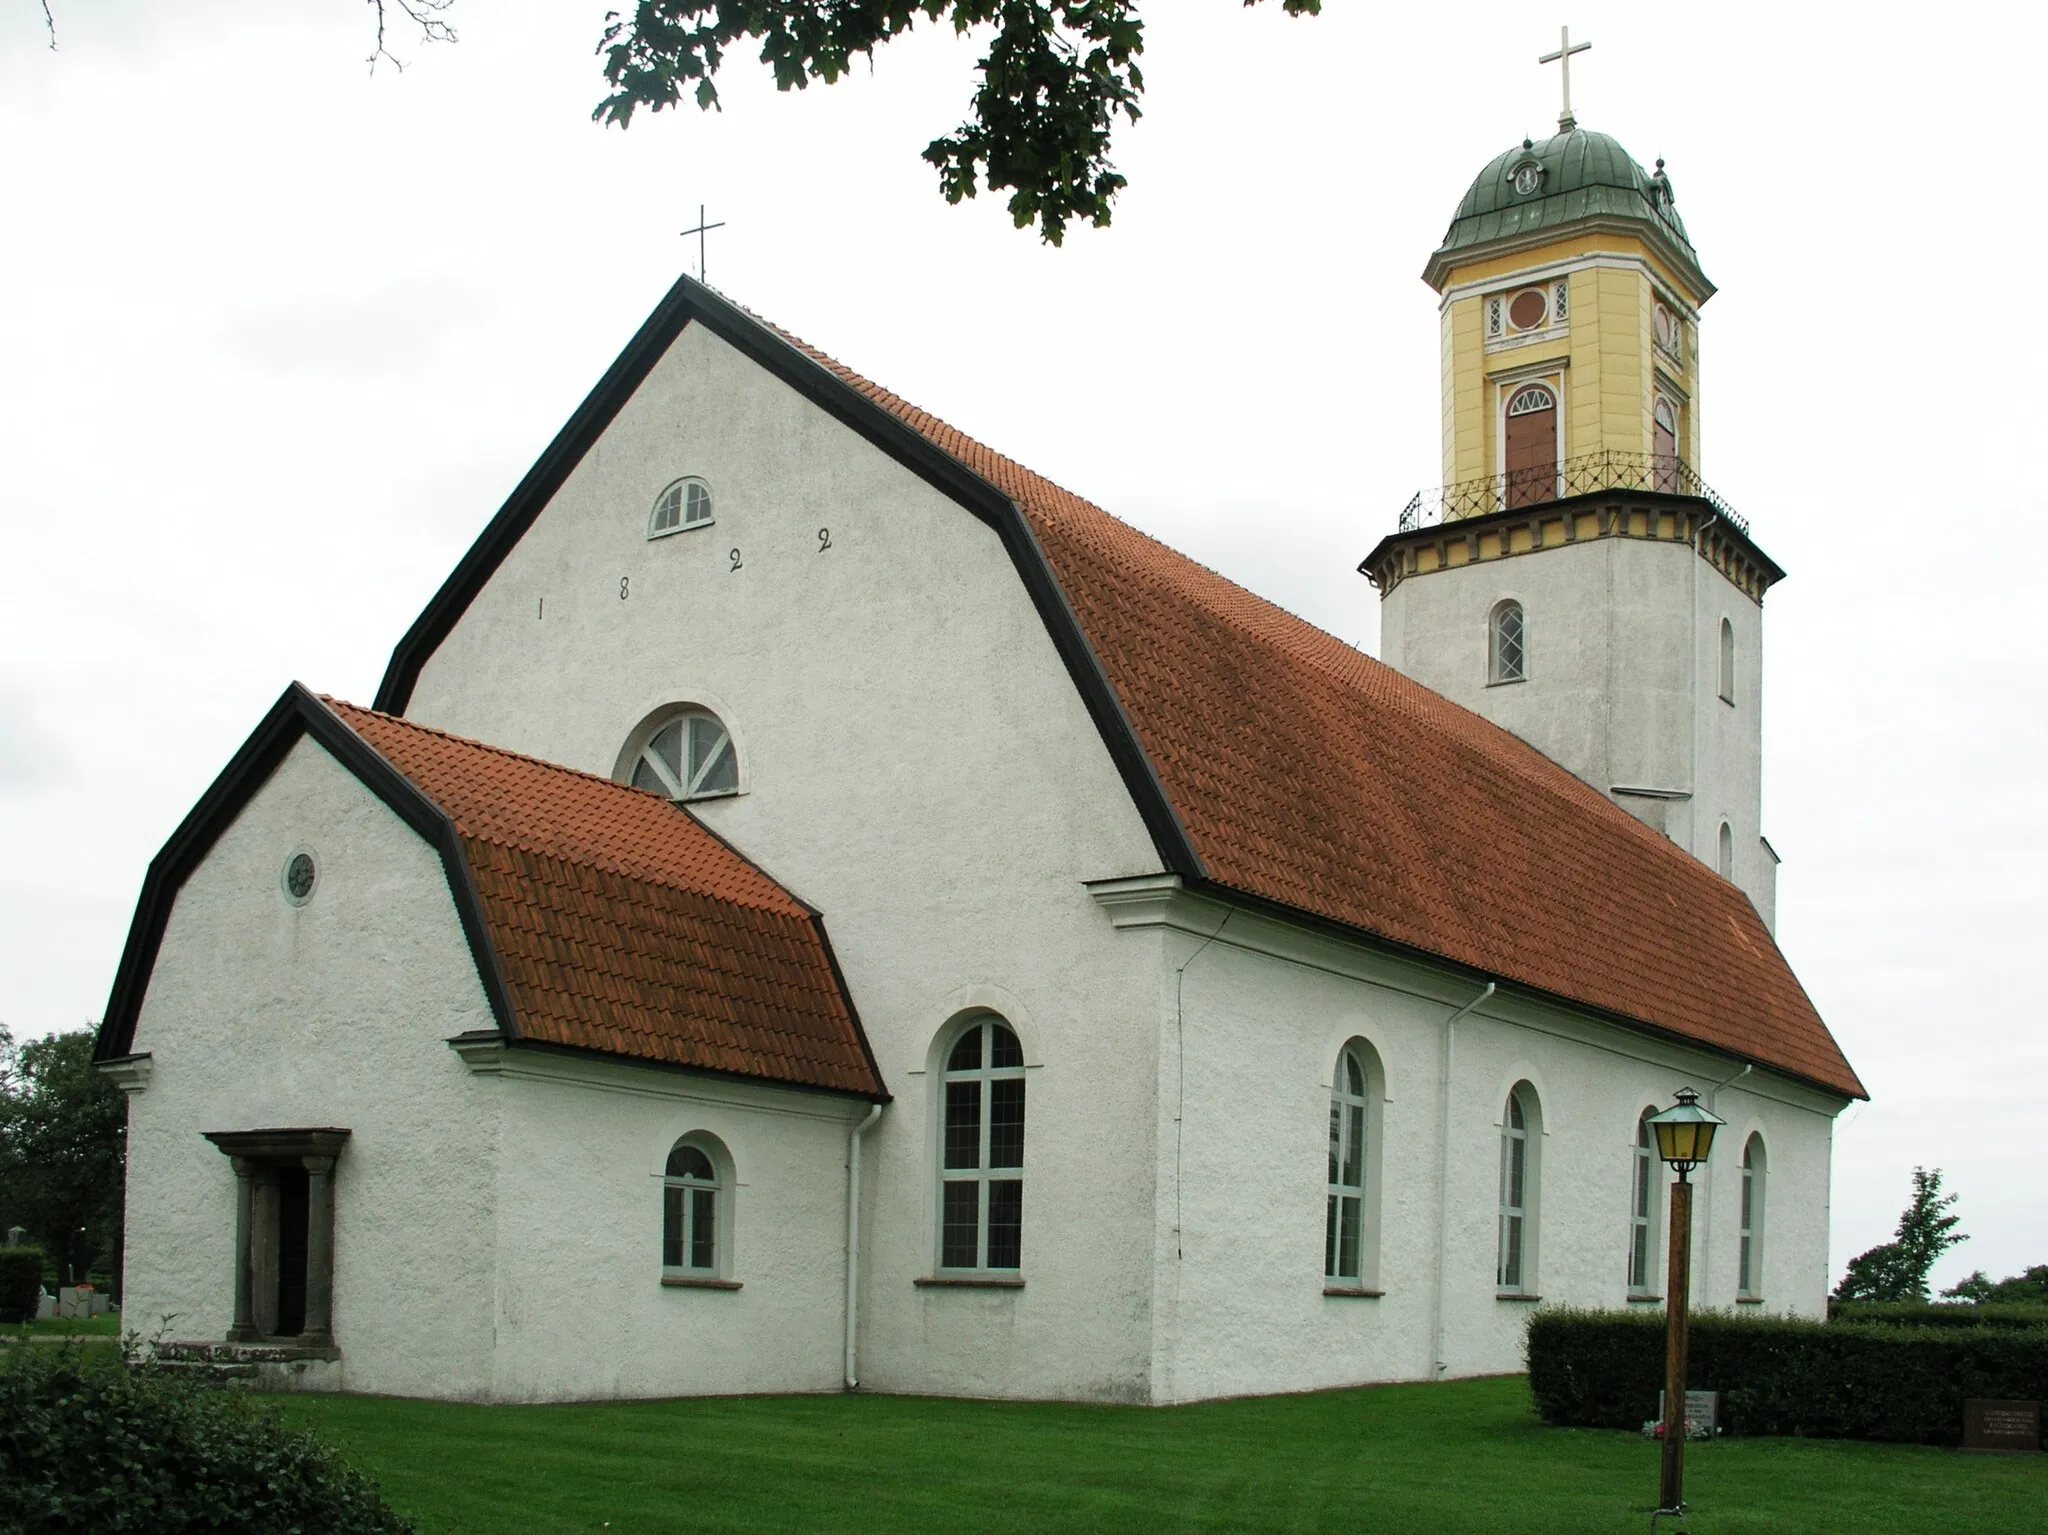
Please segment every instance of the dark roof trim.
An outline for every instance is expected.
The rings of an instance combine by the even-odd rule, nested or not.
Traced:
[[[309,690],[295,682],[288,687],[150,863],[95,1046],[94,1060],[105,1063],[128,1054],[154,965],[179,890],[218,839],[242,811],[301,737],[310,735],[438,852],[480,981],[498,1024],[509,1038],[519,1038],[515,1014],[494,947],[490,944],[473,878],[453,824],[445,814]]]
[[[995,486],[779,336],[763,323],[685,275],[673,286],[510,496],[395,648],[373,705],[378,711],[403,716],[423,667],[528,528],[687,324],[695,321],[992,527],[1005,547],[1144,821],[1166,869],[1189,878],[1202,878],[1202,864],[1021,509]]]
[[[1701,528],[1710,524],[1742,549],[1765,572],[1773,585],[1783,580],[1787,573],[1769,557],[1739,523],[1724,515],[1707,498],[1665,491],[1607,488],[1535,504],[1434,523],[1385,535],[1355,568],[1366,576],[1393,548],[1425,545],[1448,533],[1459,537],[1508,525],[1521,525],[1536,517],[1568,515],[1598,503],[1623,499],[1661,505],[1683,505],[1704,509]]]
[[[1772,1074],[1845,1102],[1869,1099],[1867,1092],[1845,1093],[1842,1088],[1645,1020],[1498,975],[1343,921],[1207,879],[1184,882],[1189,891],[1270,919],[1299,926],[1458,976],[1462,980],[1494,983],[1500,992],[1528,998],[1676,1046],[1716,1055]]]

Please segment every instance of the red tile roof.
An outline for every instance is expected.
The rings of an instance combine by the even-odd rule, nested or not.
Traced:
[[[451,820],[477,890],[486,928],[523,1038],[676,1065],[872,1096],[885,1093],[817,914],[679,806],[648,793],[331,699],[324,701],[342,721]]]
[[[1518,738],[1200,565],[786,335],[801,352],[1010,497],[1022,509],[1210,880],[1779,1070],[1845,1094],[1864,1096],[1860,1082],[1745,894]]]

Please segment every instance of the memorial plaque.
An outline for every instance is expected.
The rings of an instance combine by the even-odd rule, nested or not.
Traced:
[[[1966,1399],[1963,1448],[1966,1452],[1989,1453],[2041,1453],[2041,1402],[1980,1399]]]
[[[1718,1392],[1687,1390],[1684,1404],[1686,1435],[1688,1439],[1713,1437],[1718,1430]],[[1657,1422],[1662,1423],[1664,1415],[1664,1393],[1660,1390],[1658,1394]]]

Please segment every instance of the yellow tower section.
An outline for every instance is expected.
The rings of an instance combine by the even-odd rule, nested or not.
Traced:
[[[1697,494],[1700,456],[1699,310],[1712,294],[1678,214],[1662,161],[1646,173],[1613,138],[1573,127],[1541,142],[1526,141],[1491,161],[1468,191],[1423,276],[1440,295],[1444,517],[1454,519],[1620,485]]]

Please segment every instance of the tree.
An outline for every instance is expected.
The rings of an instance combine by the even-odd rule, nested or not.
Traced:
[[[1941,1195],[1942,1171],[1914,1168],[1912,1198],[1900,1218],[1893,1241],[1868,1250],[1851,1261],[1833,1296],[1837,1301],[1922,1302],[1929,1300],[1928,1274],[1944,1251],[1969,1239],[1956,1230],[1960,1217],[1945,1213],[1959,1198],[1958,1194]]]
[[[714,78],[732,45],[755,40],[781,91],[835,82],[861,57],[924,22],[949,22],[957,35],[992,27],[966,121],[924,149],[949,204],[975,197],[981,184],[1010,191],[1008,209],[1017,228],[1036,222],[1044,240],[1059,246],[1069,221],[1080,217],[1098,228],[1110,223],[1114,197],[1127,183],[1108,158],[1117,117],[1139,119],[1145,30],[1134,0],[636,0],[630,15],[609,12],[599,51],[612,92],[592,111],[595,119],[625,128],[640,108],[656,111],[679,106],[687,95],[707,112],[720,105]],[[378,20],[373,62],[390,56],[385,47],[387,8],[396,8],[418,26],[425,41],[455,39],[444,14],[453,0],[371,0]],[[1280,0],[1291,16],[1320,15],[1321,0]]]
[[[1994,1283],[1979,1269],[1955,1286],[1940,1292],[1944,1298],[1958,1299],[1983,1304],[2048,1304],[2048,1264],[2029,1266],[2022,1273]]]
[[[97,1258],[114,1265],[119,1242],[125,1167],[126,1108],[122,1093],[92,1066],[93,1033],[89,1030],[49,1036],[17,1046],[0,1026],[0,1227],[20,1224],[57,1259],[59,1284],[75,1283]]]

